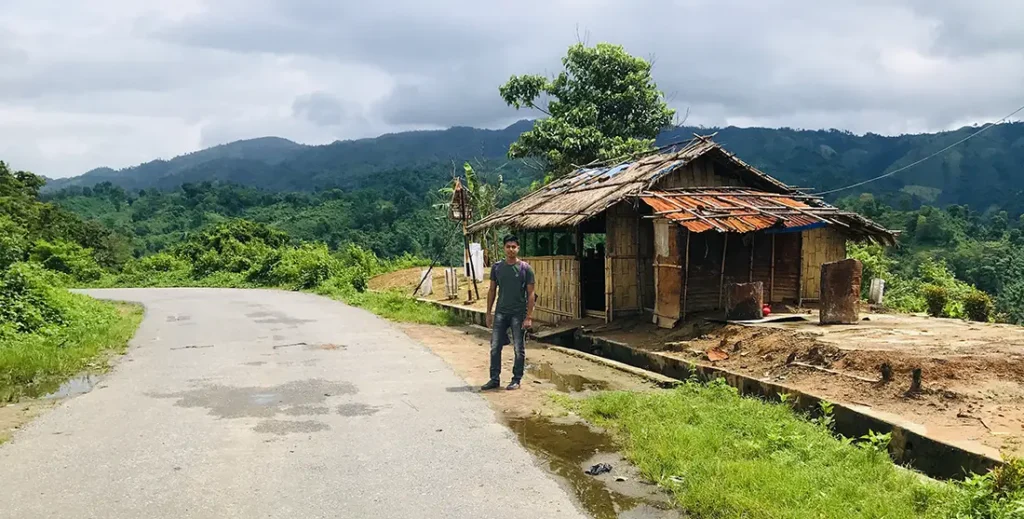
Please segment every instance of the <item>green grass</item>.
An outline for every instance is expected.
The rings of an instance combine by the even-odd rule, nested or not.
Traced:
[[[626,454],[649,479],[671,490],[679,506],[692,518],[816,518],[1015,517],[1009,504],[997,514],[982,513],[964,497],[967,492],[962,486],[932,481],[895,466],[883,451],[854,444],[834,437],[826,426],[806,420],[786,406],[738,396],[736,390],[720,381],[707,385],[689,383],[672,390],[644,393],[606,392],[571,404],[577,412],[593,423],[610,428],[623,442]]]
[[[406,294],[396,291],[372,291],[358,292],[350,288],[338,289],[329,283],[314,291],[317,293],[369,311],[377,315],[393,321],[426,324],[442,326],[450,326],[464,324],[462,320],[451,312],[426,303],[418,301]]]
[[[86,296],[59,290],[60,303],[66,310],[66,326],[52,326],[33,333],[16,333],[0,338],[0,402],[15,401],[24,396],[48,392],[70,377],[88,368],[102,368],[106,366],[104,354],[123,352],[142,319],[143,312],[140,306],[99,301]]]

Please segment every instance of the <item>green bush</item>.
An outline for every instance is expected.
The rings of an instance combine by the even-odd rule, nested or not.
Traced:
[[[92,250],[84,248],[75,243],[63,241],[52,242],[44,240],[38,240],[34,245],[30,254],[30,260],[41,264],[49,270],[66,274],[76,281],[90,282],[99,279],[103,272],[92,255]]]
[[[926,301],[928,314],[934,317],[942,317],[947,315],[946,311],[946,307],[949,301],[949,297],[948,290],[944,287],[931,284],[926,284],[921,287],[922,294]]]
[[[963,300],[965,311],[969,319],[973,321],[988,322],[994,308],[992,298],[987,294],[979,290],[975,290],[967,294]]]
[[[8,335],[15,333],[34,333],[48,326],[59,326],[66,323],[66,308],[62,303],[60,281],[55,274],[44,269],[38,264],[21,262],[12,265],[0,273],[0,323],[4,323],[1,333]]]
[[[25,230],[8,217],[0,213],[0,269],[3,269],[16,262],[24,260],[28,247]]]
[[[272,265],[267,273],[250,279],[258,280],[272,286],[281,286],[299,290],[316,288],[342,270],[341,262],[332,256],[326,245],[321,243],[306,243],[295,249],[285,249],[281,251],[276,262]]]

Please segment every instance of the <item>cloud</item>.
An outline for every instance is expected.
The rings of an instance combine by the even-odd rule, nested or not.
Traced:
[[[410,129],[466,125],[497,127],[534,113],[511,110],[498,96],[498,86],[515,73],[556,74],[566,48],[577,40],[618,42],[635,55],[653,58],[655,81],[681,113],[690,110],[689,124],[844,128],[857,132],[895,133],[938,130],[1001,117],[1020,104],[1019,87],[1024,78],[1024,6],[993,0],[871,0],[827,5],[813,0],[634,0],[529,0],[498,2],[392,0],[359,4],[329,0],[103,0],[62,4],[9,0],[0,14],[0,140],[0,158],[50,176],[66,176],[102,165],[123,167],[241,138],[276,135],[311,144]]]

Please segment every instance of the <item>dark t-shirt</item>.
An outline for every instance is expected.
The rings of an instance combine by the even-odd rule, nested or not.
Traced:
[[[520,270],[519,265],[511,265],[503,260],[496,269],[492,270],[491,280],[498,285],[496,312],[501,313],[525,315],[527,308],[527,294],[519,274]],[[531,266],[523,269],[526,279],[526,285],[535,283],[534,273]]]

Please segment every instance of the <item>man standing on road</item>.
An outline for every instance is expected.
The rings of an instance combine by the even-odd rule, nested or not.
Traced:
[[[534,273],[529,264],[518,259],[519,245],[518,238],[513,235],[508,235],[503,239],[504,249],[506,256],[505,260],[494,264],[491,269],[490,286],[488,292],[486,318],[488,327],[492,329],[490,357],[490,381],[480,389],[489,390],[500,388],[501,352],[511,330],[513,340],[514,352],[514,362],[512,380],[506,389],[511,390],[518,389],[523,375],[525,362],[525,331],[532,327],[532,315],[534,307]],[[498,297],[496,312],[492,314],[496,292]]]

